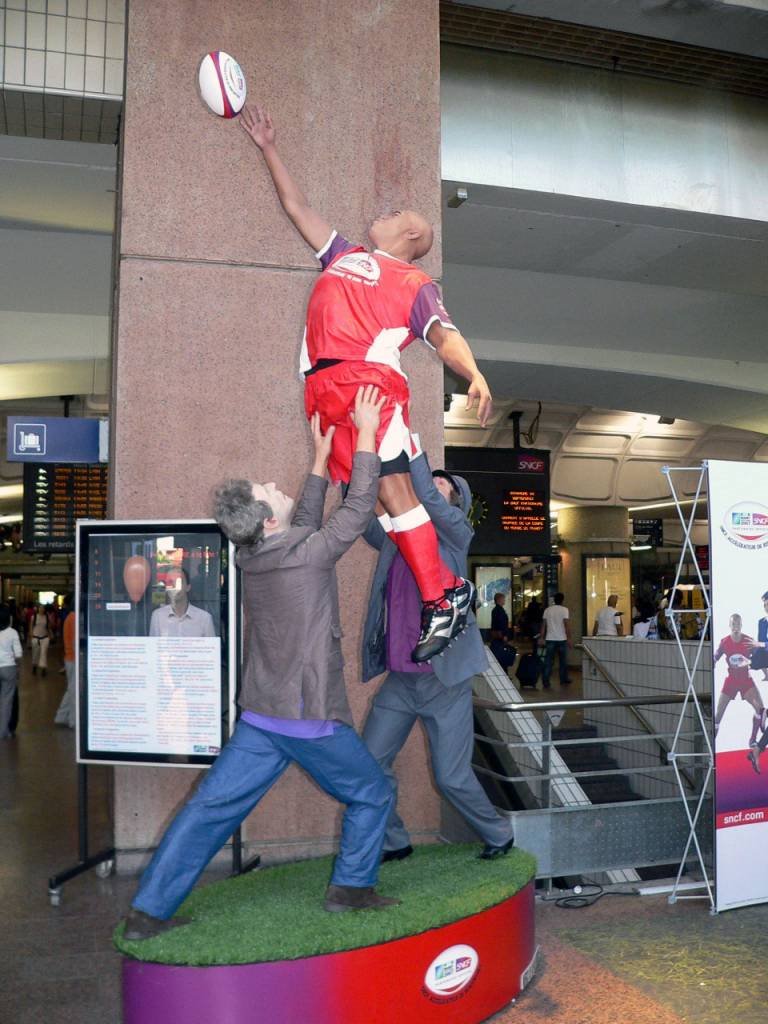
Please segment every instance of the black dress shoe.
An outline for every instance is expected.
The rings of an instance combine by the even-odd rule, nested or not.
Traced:
[[[392,850],[384,851],[381,858],[382,863],[393,861],[398,861],[403,860],[412,855],[414,851],[412,846],[410,844],[404,847]]]
[[[480,859],[490,860],[507,854],[510,849],[514,846],[514,837],[511,837],[505,845],[497,846],[486,844],[480,855]]]
[[[188,924],[192,923],[192,918],[181,916],[165,920],[154,917],[133,907],[127,916],[123,936],[126,940],[135,941],[150,939],[160,934]]]

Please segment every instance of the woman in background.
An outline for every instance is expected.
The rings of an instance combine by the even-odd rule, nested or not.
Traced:
[[[10,624],[11,620],[10,612],[7,606],[3,605],[0,608],[0,739],[7,738],[14,734],[9,729],[14,696],[18,683],[17,661],[22,658],[22,649],[18,633]]]

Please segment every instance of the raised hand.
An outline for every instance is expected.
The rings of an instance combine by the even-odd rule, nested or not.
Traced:
[[[324,436],[321,431],[321,425],[319,413],[315,412],[312,416],[310,422],[311,432],[315,453],[315,458],[312,471],[315,475],[324,476],[332,446],[332,440],[336,427],[331,425]]]
[[[257,105],[252,108],[244,106],[239,119],[241,128],[261,150],[275,143],[276,131],[272,122],[270,113]]]
[[[381,410],[386,400],[386,396],[381,396],[378,388],[372,385],[359,388],[355,400],[354,410],[350,413],[358,431],[371,431],[374,435],[379,427]]]

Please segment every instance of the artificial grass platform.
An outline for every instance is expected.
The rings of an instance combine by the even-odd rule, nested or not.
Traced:
[[[122,937],[123,925],[118,926],[113,939],[118,950],[134,959],[172,965],[213,966],[290,960],[374,945],[426,931],[480,912],[513,896],[534,878],[536,863],[532,855],[513,848],[506,856],[487,861],[478,859],[478,844],[422,845],[407,860],[382,864],[377,892],[403,900],[402,905],[379,911],[359,911],[337,914],[325,912],[321,906],[332,868],[332,857],[270,867],[205,886],[190,895],[178,912],[195,918],[192,924],[145,941],[127,941]]]

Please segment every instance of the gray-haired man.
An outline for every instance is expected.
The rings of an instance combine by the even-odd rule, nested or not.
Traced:
[[[374,454],[380,402],[376,388],[359,389],[354,414],[358,437],[351,481],[343,503],[322,526],[332,429],[323,437],[317,416],[311,421],[316,458],[298,505],[272,483],[251,485],[248,481],[230,481],[215,493],[215,514],[223,531],[238,547],[237,563],[243,573],[246,650],[240,705],[242,714],[233,735],[196,792],[170,826],[140,882],[126,926],[126,939],[145,939],[186,921],[169,920],[192,888],[210,859],[291,763],[296,762],[329,794],[346,805],[340,847],[323,907],[329,911],[383,908],[399,902],[379,896],[374,890],[387,820],[394,798],[390,783],[354,730],[344,684],[335,563],[363,531],[373,512],[378,484],[379,458]],[[300,643],[285,643],[285,628],[289,621]]]

